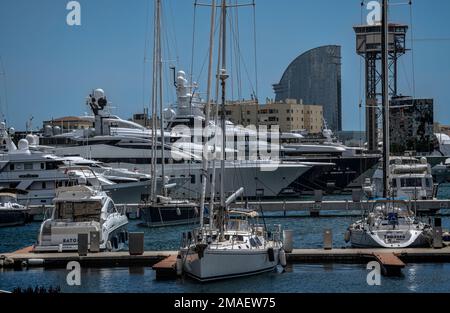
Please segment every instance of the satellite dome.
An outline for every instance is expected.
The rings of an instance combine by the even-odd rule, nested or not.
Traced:
[[[35,143],[35,139],[33,135],[31,134],[27,134],[25,139],[26,139],[29,145],[34,145]]]
[[[53,133],[52,126],[50,125],[46,125],[44,128],[44,136],[49,137],[53,135]]]
[[[93,93],[94,98],[99,99],[99,98],[103,98],[105,95],[105,93],[103,89],[97,88],[99,89],[95,89]]]
[[[176,117],[176,113],[173,109],[169,108],[165,108],[167,109],[164,109],[163,114],[164,112],[164,118],[166,121],[170,121],[170,120],[174,119],[175,115]]]
[[[27,140],[25,139],[20,139],[18,143],[18,148],[19,150],[24,151],[29,149],[29,144]]]

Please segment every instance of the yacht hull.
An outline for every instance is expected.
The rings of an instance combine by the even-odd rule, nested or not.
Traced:
[[[274,259],[270,262],[268,249],[240,250],[235,249],[223,250],[205,249],[203,257],[199,257],[198,253],[191,250],[181,250],[181,254],[183,262],[183,271],[189,276],[195,279],[203,282],[253,275],[274,270],[278,264],[279,260],[279,248],[273,248]]]
[[[159,227],[180,225],[195,224],[200,222],[198,209],[196,206],[188,205],[170,205],[162,205],[146,206],[139,209],[143,222],[143,226],[152,227]]]
[[[429,237],[420,230],[399,230],[379,231],[376,233],[371,233],[370,231],[362,230],[351,230],[350,239],[351,244],[353,247],[368,248],[408,248],[429,247],[430,245]]]
[[[151,187],[151,180],[146,181],[132,182],[123,183],[119,183],[112,185],[103,185],[102,190],[108,193],[108,195],[112,198],[115,203],[120,204],[135,203],[139,203],[142,199],[142,195],[148,194]]]
[[[90,231],[95,231],[97,227],[71,227],[69,223],[59,235],[43,235],[41,240],[38,244],[34,246],[33,252],[53,252],[78,251],[78,233],[88,233],[88,249],[90,249]],[[117,224],[114,228],[112,228],[102,235],[102,239],[100,245],[100,250],[105,251],[103,250],[119,251],[124,249],[127,239],[127,231],[128,221]],[[111,242],[111,250],[107,246],[107,242]],[[42,226],[41,228],[41,235],[42,233]]]
[[[27,213],[23,210],[18,210],[0,209],[0,227],[4,227],[15,226],[23,225],[26,223],[27,219]]]

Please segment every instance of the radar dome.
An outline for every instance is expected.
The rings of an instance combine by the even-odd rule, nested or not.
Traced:
[[[29,145],[34,145],[35,143],[35,139],[33,135],[31,134],[27,134],[25,139],[26,139]]]
[[[24,151],[24,150],[28,150],[29,146],[28,141],[25,139],[20,139],[18,143],[18,149]]]
[[[164,118],[166,121],[170,121],[171,120],[176,116],[176,112],[172,109],[171,108],[168,108],[164,109]]]
[[[49,137],[51,137],[53,134],[52,126],[50,125],[46,125],[44,129],[44,136]]]
[[[15,129],[12,127],[10,128],[9,129],[9,133],[12,135],[16,134],[15,133]]]
[[[54,135],[58,135],[61,134],[61,128],[58,126],[54,126],[53,131]]]
[[[93,93],[94,98],[99,99],[104,97],[105,95],[105,93],[103,89],[97,88],[99,89],[95,89]]]

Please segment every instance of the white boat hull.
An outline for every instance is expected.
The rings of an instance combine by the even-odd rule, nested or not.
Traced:
[[[352,246],[357,247],[363,247],[370,248],[374,247],[379,248],[402,248],[425,247],[429,247],[430,243],[428,237],[420,230],[387,230],[372,232],[365,230],[358,229],[356,230],[351,230],[350,239]]]
[[[202,258],[194,251],[185,249],[181,251],[183,263],[183,270],[186,274],[195,279],[201,281],[211,281],[257,274],[274,270],[279,261],[279,248],[273,248],[274,257],[272,262],[269,259],[268,249],[259,249],[247,250],[231,249],[227,250],[221,249],[206,249]]]

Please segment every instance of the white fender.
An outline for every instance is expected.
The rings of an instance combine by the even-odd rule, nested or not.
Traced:
[[[284,250],[284,249],[280,249],[279,252],[279,258],[280,266],[281,264],[284,268],[287,264],[286,258],[286,254]]]

